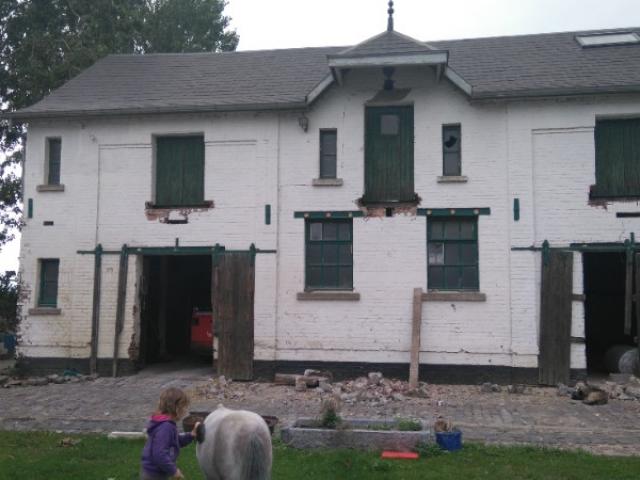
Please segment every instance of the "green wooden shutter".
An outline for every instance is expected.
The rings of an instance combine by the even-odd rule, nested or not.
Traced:
[[[204,142],[202,136],[183,136],[179,137],[161,137],[156,140],[156,205],[161,206],[179,206],[198,205],[204,203]]]
[[[625,119],[623,120],[605,120],[597,122],[595,132],[596,162],[596,187],[593,193],[596,196],[640,196],[640,119]]]
[[[366,109],[365,122],[365,188],[364,201],[370,203],[388,203],[413,201],[415,197],[414,182],[414,139],[413,106],[403,106],[401,107],[370,107]]]

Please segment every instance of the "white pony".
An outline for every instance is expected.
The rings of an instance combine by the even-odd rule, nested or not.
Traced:
[[[208,415],[204,422],[204,428],[198,429],[196,453],[199,465],[207,480],[271,480],[272,450],[271,436],[267,425],[263,418],[252,412],[241,410],[231,410],[219,405],[217,409]]]

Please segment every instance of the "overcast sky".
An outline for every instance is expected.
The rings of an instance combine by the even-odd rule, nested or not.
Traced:
[[[395,27],[397,31],[424,41],[446,39],[479,37],[636,26],[640,26],[640,0],[396,0],[395,5]],[[226,12],[232,19],[232,25],[240,35],[239,50],[318,46],[353,45],[386,29],[387,0],[229,0]]]
[[[594,29],[640,26],[640,0],[396,0],[395,5],[395,27],[398,31],[424,41],[433,40]],[[231,25],[240,35],[239,50],[324,46],[354,45],[386,29],[387,13],[387,0],[230,0],[225,13],[232,18]],[[18,242],[14,242],[0,250],[0,270],[17,269]]]

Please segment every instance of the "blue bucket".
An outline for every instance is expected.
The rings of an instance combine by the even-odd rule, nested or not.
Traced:
[[[458,430],[456,430],[449,432],[436,432],[436,442],[439,446],[441,448],[447,451],[456,451],[462,449],[462,432]]]

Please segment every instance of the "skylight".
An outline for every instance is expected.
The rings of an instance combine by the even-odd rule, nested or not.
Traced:
[[[636,44],[640,43],[640,36],[633,32],[617,32],[613,33],[605,33],[581,35],[577,35],[576,39],[582,47],[591,47],[615,45]]]

